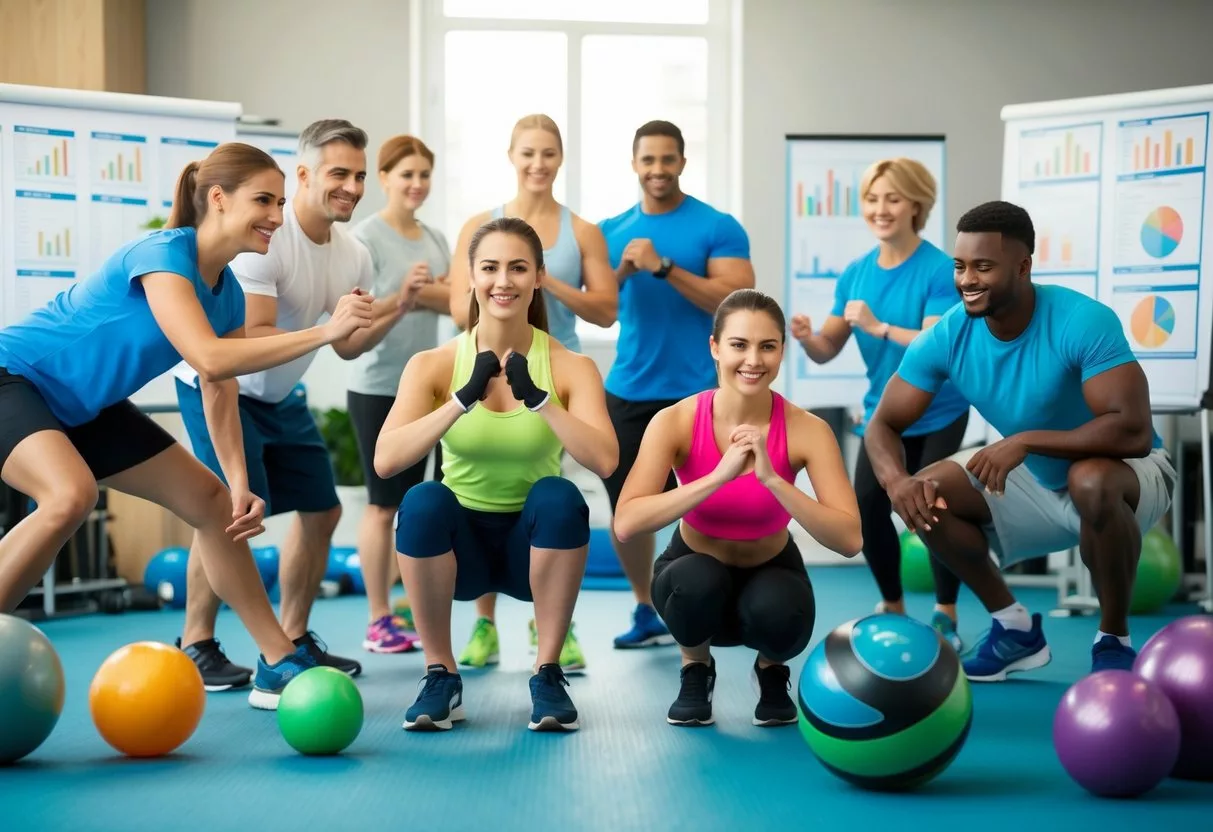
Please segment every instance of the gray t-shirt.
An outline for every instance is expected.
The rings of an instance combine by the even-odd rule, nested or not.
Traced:
[[[404,279],[415,264],[424,260],[435,278],[448,274],[451,256],[446,238],[438,230],[422,225],[422,239],[411,240],[404,237],[376,214],[360,222],[352,231],[370,253],[373,266],[373,296],[383,298],[398,292]],[[439,312],[418,307],[406,314],[388,333],[376,347],[351,362],[348,390],[366,395],[395,396],[405,364],[415,353],[437,347]]]

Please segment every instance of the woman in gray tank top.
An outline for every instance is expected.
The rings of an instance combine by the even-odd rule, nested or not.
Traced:
[[[553,186],[563,160],[561,131],[549,116],[538,114],[522,117],[513,128],[508,155],[517,172],[517,193],[509,203],[471,217],[461,231],[451,268],[451,315],[461,330],[467,327],[470,294],[468,244],[473,233],[488,220],[505,216],[522,218],[536,230],[544,246],[545,277],[542,284],[550,335],[571,351],[582,352],[576,326],[577,317],[606,329],[616,322],[619,284],[610,265],[605,239],[598,226],[582,219],[553,197]],[[495,622],[495,593],[477,599],[478,618],[471,639],[458,661],[463,665],[478,667],[497,662],[498,638]],[[585,668],[585,660],[571,625],[559,662],[566,672]],[[529,626],[532,651],[537,644],[534,620]]]
[[[374,270],[372,293],[377,299],[397,295],[403,290],[414,292],[413,306],[373,349],[350,362],[347,405],[357,441],[368,492],[368,505],[360,521],[357,545],[367,595],[370,619],[363,644],[365,649],[380,653],[408,652],[416,647],[417,638],[394,614],[389,604],[390,588],[398,577],[392,524],[406,490],[424,479],[429,458],[386,481],[376,475],[373,464],[376,440],[393,403],[405,365],[416,353],[437,347],[440,315],[449,313],[450,293],[448,278],[451,251],[442,233],[419,222],[414,215],[430,192],[434,155],[425,144],[413,136],[396,136],[383,143],[378,156],[379,181],[388,201],[384,209],[356,225],[352,232],[370,252]],[[436,447],[433,453],[434,478],[440,478],[441,454]]]

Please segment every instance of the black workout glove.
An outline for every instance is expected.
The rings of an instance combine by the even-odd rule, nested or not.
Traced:
[[[469,411],[477,402],[484,399],[489,381],[501,372],[501,366],[499,358],[490,350],[485,350],[476,355],[473,368],[468,382],[459,390],[454,393],[453,397],[465,412]]]
[[[549,393],[538,388],[534,383],[529,373],[528,363],[525,356],[517,352],[512,352],[507,359],[505,365],[506,378],[516,399],[521,400],[529,410],[536,411],[545,405],[549,398]]]

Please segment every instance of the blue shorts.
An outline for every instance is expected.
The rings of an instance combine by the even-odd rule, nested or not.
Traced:
[[[325,512],[340,505],[329,451],[308,408],[305,391],[299,386],[281,402],[274,404],[263,402],[241,395],[238,402],[250,491],[266,502],[266,516],[294,512]],[[195,456],[226,483],[206,423],[200,390],[177,379],[176,386],[181,415]]]
[[[543,477],[532,486],[521,512],[502,513],[477,511],[463,507],[446,484],[430,480],[413,486],[404,496],[397,515],[396,552],[414,558],[434,557],[453,551],[457,564],[454,600],[469,601],[495,591],[523,601],[533,601],[530,583],[530,555],[532,547],[570,551],[588,545],[590,534],[588,505],[577,486],[562,477]]]

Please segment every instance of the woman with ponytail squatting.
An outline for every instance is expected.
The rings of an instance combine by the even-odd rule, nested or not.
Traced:
[[[793,520],[826,548],[852,558],[863,546],[858,507],[836,439],[827,423],[792,405],[770,389],[783,360],[785,341],[785,317],[773,298],[751,289],[740,289],[727,296],[716,309],[709,346],[717,365],[718,386],[659,411],[646,429],[635,464],[624,484],[614,518],[614,530],[620,541],[680,522],[665,552],[656,560],[651,592],[655,607],[682,650],[681,689],[666,718],[671,725],[711,725],[712,695],[717,674],[710,647],[743,645],[757,651],[753,670],[761,694],[752,719],[756,726],[795,724],[798,712],[788,692],[791,675],[786,663],[808,647],[815,621],[814,596],[803,558],[787,527]],[[794,484],[799,471],[806,471],[817,499],[805,493]],[[678,487],[662,493],[671,470],[677,477]]]
[[[249,703],[261,708],[274,708],[285,683],[316,663],[303,647],[297,648],[278,625],[246,540],[263,531],[264,502],[250,492],[241,446],[235,377],[284,364],[371,324],[371,297],[345,297],[327,323],[298,332],[253,339],[244,337],[245,298],[228,264],[241,252],[267,253],[272,233],[283,223],[284,175],[270,155],[248,145],[228,142],[181,173],[168,227],[121,246],[98,270],[0,334],[0,474],[11,487],[32,498],[38,507],[0,539],[0,613],[13,612],[98,502],[98,484],[162,505],[195,529],[197,550],[216,592],[237,612],[261,651]],[[199,372],[205,391],[207,420],[215,434],[232,437],[223,465],[231,490],[128,398],[185,358]]]
[[[608,415],[601,375],[592,359],[569,351],[547,333],[542,285],[545,280],[542,243],[532,227],[518,218],[499,218],[478,228],[467,249],[471,274],[469,330],[439,348],[418,353],[406,365],[393,406],[376,444],[375,469],[385,479],[423,459],[441,440],[443,480],[416,484],[403,498],[398,514],[396,545],[400,569],[428,667],[420,693],[405,715],[404,729],[447,729],[464,717],[463,686],[452,651],[450,624],[452,600],[470,601],[494,591],[534,604],[539,647],[530,687],[533,706],[529,724],[531,730],[576,730],[580,725],[559,660],[583,576],[590,534],[588,506],[576,485],[560,476],[562,451],[599,476],[609,476],[618,462],[618,444]]]

